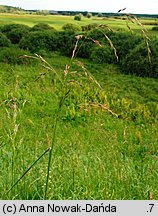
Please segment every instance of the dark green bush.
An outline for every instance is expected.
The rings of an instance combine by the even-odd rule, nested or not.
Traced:
[[[89,31],[96,28],[97,26],[98,28],[98,24],[94,23],[90,24],[82,26],[81,25],[82,31]]]
[[[116,48],[119,59],[119,61],[123,61],[121,60],[131,51],[129,50],[133,50],[138,44],[142,42],[142,40],[143,40],[141,36],[132,34],[127,32],[122,32],[118,31],[120,32],[116,32],[110,35],[110,38],[115,48]]]
[[[89,58],[90,56],[91,51],[92,49],[95,45],[91,40],[84,38],[82,40],[81,38],[78,44],[77,55],[77,56],[83,58]]]
[[[26,50],[30,50],[32,52],[37,52],[40,50],[56,51],[58,47],[58,32],[53,30],[47,30],[43,31],[39,31],[31,32],[24,37],[22,39],[19,44],[19,47]]]
[[[90,52],[93,52],[93,56],[94,58],[94,53],[96,52],[100,53],[100,50],[97,48],[101,48],[97,46],[97,43],[99,43],[104,46],[105,45],[109,46],[109,43],[105,37],[103,33],[108,34],[109,34],[110,37],[110,32],[105,31],[107,30],[101,29],[103,30],[98,29],[94,29],[90,31],[89,31],[85,38],[84,36],[83,39],[79,41],[78,47],[79,47],[77,54],[78,57],[87,58],[91,58],[92,60],[92,53]]]
[[[74,31],[74,32],[81,31],[81,27],[79,25],[71,24],[73,23],[68,23],[62,26],[62,28],[63,30]]]
[[[29,30],[21,28],[16,28],[18,29],[12,29],[9,33],[8,31],[7,36],[13,44],[18,44],[22,38],[24,36],[28,34],[29,32]]]
[[[154,26],[153,28],[152,26],[152,31],[158,31],[158,26]]]
[[[31,28],[31,31],[36,31],[49,30],[55,30],[54,27],[51,26],[45,23],[39,23],[35,25]]]
[[[12,47],[4,47],[6,48],[1,48],[0,51],[0,62],[3,62],[9,64],[27,64],[29,62],[30,64],[31,59],[18,58],[21,56],[28,55],[29,55],[31,54],[27,51],[22,50],[18,48]]]
[[[27,25],[17,24],[6,24],[8,25],[4,25],[1,30],[13,44],[18,44],[23,36],[27,34],[28,34],[29,30],[30,32],[30,27],[26,26]]]
[[[81,21],[82,17],[82,15],[80,14],[78,14],[74,16],[74,20],[79,21]]]
[[[138,45],[137,47],[130,51],[130,53],[126,55],[121,64],[122,71],[127,74],[133,74],[144,77],[153,77],[158,78],[158,39],[152,39],[150,42],[151,58],[151,62],[149,61],[148,54],[149,54],[148,51],[146,44],[144,42]]]
[[[103,14],[102,13],[98,13],[97,17],[98,16],[99,17],[103,17]]]
[[[90,58],[93,62],[100,63],[100,64],[103,63],[108,63],[108,64],[116,62],[116,57],[114,55],[113,51],[110,46],[104,45],[101,47],[97,46],[93,47],[93,48],[90,53]]]
[[[75,33],[72,31],[61,31],[60,33],[59,31],[58,38],[58,49],[61,53],[62,54],[70,57],[72,54],[72,52],[74,48],[76,42]]]
[[[7,47],[11,46],[11,42],[10,41],[4,34],[0,32],[0,47]]]
[[[3,26],[2,25],[1,30],[3,33],[7,33],[14,29],[20,29],[18,28],[30,30],[30,27],[26,26],[28,25],[18,24],[7,24]]]
[[[103,28],[95,28],[93,29],[88,33],[87,37],[93,38],[94,40],[98,40],[98,41],[107,43],[107,40],[105,36],[106,34],[110,39],[114,33],[110,31],[105,28],[101,29]]]
[[[92,17],[92,13],[88,12],[86,16],[88,17],[86,18],[91,18]]]

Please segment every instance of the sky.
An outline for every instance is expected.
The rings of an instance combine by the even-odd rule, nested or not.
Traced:
[[[100,12],[117,12],[118,10],[126,7],[127,8],[125,12],[130,13],[136,13],[143,14],[141,13],[150,14],[158,14],[158,0],[0,0],[0,5],[4,5],[20,7],[24,9],[28,9],[47,10],[53,10],[74,11],[79,11]]]

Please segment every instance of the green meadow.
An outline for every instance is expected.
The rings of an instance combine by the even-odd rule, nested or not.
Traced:
[[[122,73],[120,68],[114,64],[100,64],[87,59],[75,57],[67,57],[58,52],[54,52],[43,58],[31,54],[34,58],[24,58],[22,63],[16,64],[1,62],[0,67],[0,165],[0,199],[45,199],[64,200],[68,199],[93,200],[149,200],[149,195],[158,200],[158,82],[157,78],[136,76]],[[48,24],[61,31],[63,24],[70,23],[84,25],[92,23],[107,24],[111,28],[127,28],[125,20],[117,20],[111,17],[105,19],[92,17],[91,19],[85,18],[81,21],[74,21],[73,17],[65,16],[48,16],[26,15],[0,14],[0,25],[16,23],[31,26],[41,22]],[[131,24],[132,28],[138,31],[139,27],[135,24]],[[153,26],[147,25],[148,30]],[[28,53],[23,50],[23,55]]]
[[[15,23],[28,25],[28,26],[32,27],[34,25],[38,23],[44,23],[48,24],[52,26],[58,30],[60,30],[64,24],[69,23],[71,23],[79,25],[86,25],[91,23],[102,24],[108,25],[110,28],[127,28],[126,23],[126,22],[130,24],[131,28],[134,29],[139,30],[140,27],[138,25],[134,24],[127,20],[128,21],[121,19],[116,19],[113,17],[94,17],[94,16],[91,18],[83,17],[81,21],[75,21],[73,16],[53,15],[46,15],[46,16],[31,14],[20,14],[0,13],[0,25],[7,24]],[[155,23],[158,23],[158,19],[141,18],[140,21],[146,23],[146,28],[150,30],[152,26],[150,24],[151,21]]]

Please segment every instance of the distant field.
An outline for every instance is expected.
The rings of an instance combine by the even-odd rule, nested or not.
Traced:
[[[54,27],[58,30],[60,30],[64,24],[69,23],[74,23],[80,25],[86,25],[91,23],[104,24],[105,24],[112,28],[119,29],[119,28],[128,29],[126,25],[127,23],[127,21],[126,20],[116,19],[112,17],[110,18],[103,18],[93,17],[89,19],[85,17],[83,17],[81,21],[75,21],[73,16],[52,15],[46,15],[48,16],[40,15],[31,15],[27,14],[21,15],[1,13],[0,16],[0,25],[8,24],[11,23],[15,23],[24,24],[30,26],[32,26],[40,22],[46,23]],[[142,22],[145,22],[149,24],[149,25],[145,25],[146,28],[150,30],[153,27],[150,24],[150,22],[155,23],[153,22],[157,23],[158,21],[154,19],[143,19]],[[139,26],[128,21],[129,24],[132,29],[139,30],[140,27]]]

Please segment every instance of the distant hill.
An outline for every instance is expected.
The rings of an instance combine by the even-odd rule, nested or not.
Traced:
[[[23,9],[19,7],[15,7],[3,5],[0,5],[0,12],[3,13],[3,12],[6,13],[13,13],[25,11]]]
[[[79,13],[82,13],[85,17],[88,11],[63,11],[47,10],[25,10],[19,7],[14,7],[10,6],[0,5],[0,13],[22,13],[24,12],[29,13],[33,13],[41,15],[45,15],[49,14],[54,15],[58,14],[61,15],[68,15],[73,16]],[[105,12],[101,13],[103,17],[120,17],[124,15],[121,13],[112,13]],[[154,18],[158,18],[158,14],[133,14],[139,17]],[[92,12],[93,16],[95,16],[99,14],[98,12]]]

